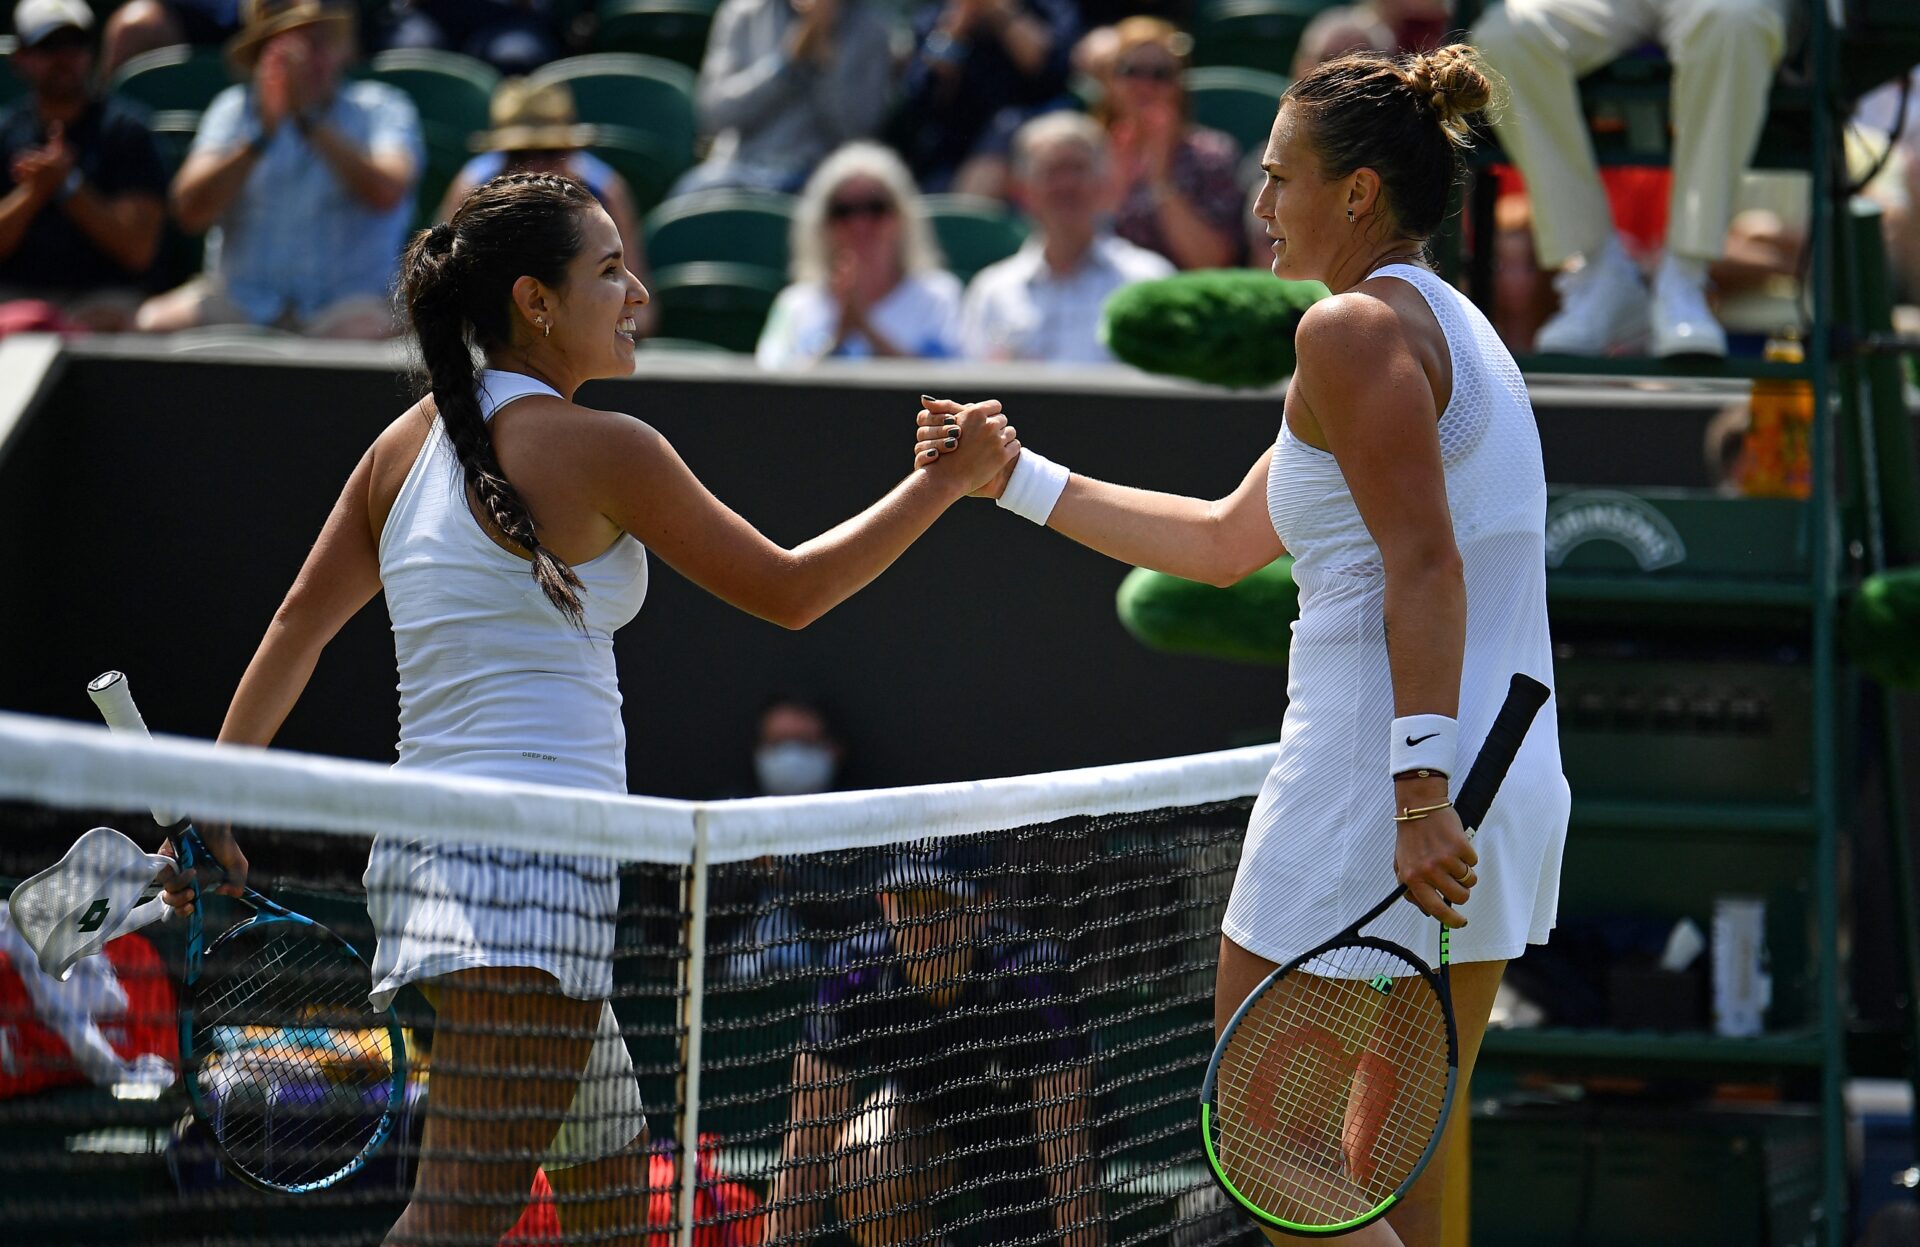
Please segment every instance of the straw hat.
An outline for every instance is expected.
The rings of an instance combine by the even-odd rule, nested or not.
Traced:
[[[343,38],[349,37],[353,29],[354,13],[350,7],[325,0],[242,0],[240,8],[244,26],[226,45],[226,55],[233,66],[244,71],[250,71],[267,41],[278,34],[304,26],[327,25],[336,27],[336,33]]]
[[[526,78],[508,78],[500,84],[490,101],[490,129],[474,135],[469,142],[474,151],[574,150],[592,144],[596,135],[595,126],[579,124],[571,91],[563,82],[536,83]]]

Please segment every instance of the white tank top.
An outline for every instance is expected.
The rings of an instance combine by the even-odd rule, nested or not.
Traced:
[[[1279,754],[1254,812],[1225,928],[1231,938],[1264,956],[1284,961],[1328,937],[1391,886],[1395,836],[1388,736],[1395,706],[1384,629],[1385,568],[1334,456],[1295,438],[1284,422],[1271,461],[1267,501],[1275,530],[1293,557],[1300,612],[1293,626],[1286,711]],[[1553,665],[1546,610],[1544,528],[1547,497],[1539,439],[1523,378],[1484,315],[1436,275],[1414,266],[1390,265],[1375,273],[1405,280],[1421,292],[1445,335],[1452,364],[1452,394],[1437,424],[1453,535],[1463,561],[1467,615],[1458,711],[1460,760],[1454,790],[1481,745],[1516,671],[1553,686]],[[1481,883],[1469,904],[1470,923],[1453,942],[1457,960],[1511,957],[1552,925],[1569,796],[1560,763],[1555,708],[1551,701],[1537,716],[1481,833]],[[1374,933],[1431,944],[1433,923],[1411,906],[1395,906]]]
[[[601,555],[573,567],[583,584],[584,631],[570,623],[539,588],[526,561],[490,539],[468,505],[463,472],[441,424],[436,420],[393,504],[379,541],[380,571],[394,635],[400,697],[398,765],[617,792],[626,792],[625,737],[612,643],[613,633],[638,614],[648,585],[645,549],[624,533]],[[523,374],[486,370],[479,377],[480,407],[487,420],[504,404],[531,394],[559,395],[548,386]]]

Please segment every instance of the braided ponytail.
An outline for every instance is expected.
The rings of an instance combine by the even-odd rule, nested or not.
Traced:
[[[545,595],[574,627],[584,629],[583,584],[572,567],[542,544],[531,512],[501,469],[480,404],[473,348],[506,345],[510,336],[509,305],[513,283],[524,274],[558,287],[581,243],[580,212],[595,201],[580,183],[559,175],[513,174],[494,179],[469,193],[451,220],[416,234],[402,260],[401,296],[414,330],[438,416],[462,468],[467,486],[494,527],[530,558],[533,577]]]

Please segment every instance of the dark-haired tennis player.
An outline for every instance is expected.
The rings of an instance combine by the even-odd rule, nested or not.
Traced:
[[[1418,909],[1460,929],[1451,941],[1462,1082],[1469,1076],[1505,962],[1546,937],[1554,922],[1569,801],[1551,706],[1537,719],[1480,834],[1490,843],[1484,868],[1448,802],[1518,670],[1551,685],[1544,560],[1545,483],[1537,430],[1520,370],[1479,310],[1424,265],[1424,246],[1444,217],[1470,115],[1488,105],[1492,87],[1469,48],[1457,45],[1400,59],[1357,54],[1325,63],[1295,81],[1282,98],[1262,164],[1268,177],[1257,202],[1280,277],[1323,281],[1333,293],[1303,316],[1280,435],[1231,495],[1213,502],[1095,482],[1025,451],[1007,480],[988,487],[1003,506],[1123,561],[1210,583],[1229,585],[1290,549],[1300,592],[1280,753],[1253,812],[1224,929],[1216,988],[1216,1024],[1222,1027],[1260,980],[1361,916],[1398,874]],[[1437,1245],[1445,1149],[1392,1213],[1342,1240],[1371,1245]],[[1434,948],[1433,930],[1412,906],[1399,906],[1372,929],[1419,951]],[[938,446],[951,404],[933,403],[921,418],[920,447]]]
[[[567,177],[518,173],[475,188],[448,222],[416,236],[404,256],[403,293],[432,391],[393,422],[361,459],[239,685],[219,738],[265,746],[296,702],[328,640],[375,595],[384,592],[392,623],[402,700],[398,766],[625,792],[625,741],[611,636],[638,612],[647,586],[646,549],[730,604],[786,627],[803,627],[877,577],[951,504],[1007,465],[1019,445],[994,403],[954,413],[955,460],[927,451],[902,482],[862,513],[790,551],[771,542],[707,491],[659,433],[638,420],[573,404],[580,383],[632,373],[634,313],[648,295],[625,266],[615,225],[584,187]],[[515,1222],[544,1157],[567,1233],[637,1246],[645,1225],[644,1116],[627,1051],[609,1005],[617,882],[612,862],[539,853],[532,827],[526,851],[466,849],[377,840],[365,877],[377,936],[373,999],[383,1005],[404,984],[420,984],[438,1011],[432,1091],[415,1196],[387,1241],[494,1241]],[[227,836],[213,850],[236,876],[247,864]],[[804,429],[759,429],[771,449]],[[483,349],[488,367],[476,373],[470,345]]]

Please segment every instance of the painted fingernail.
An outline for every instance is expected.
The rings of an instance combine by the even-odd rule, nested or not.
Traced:
[[[945,447],[950,450],[957,448],[957,438],[953,437],[947,437],[944,442]]]
[[[923,404],[930,404],[936,401],[931,395],[922,394],[920,398]]]

